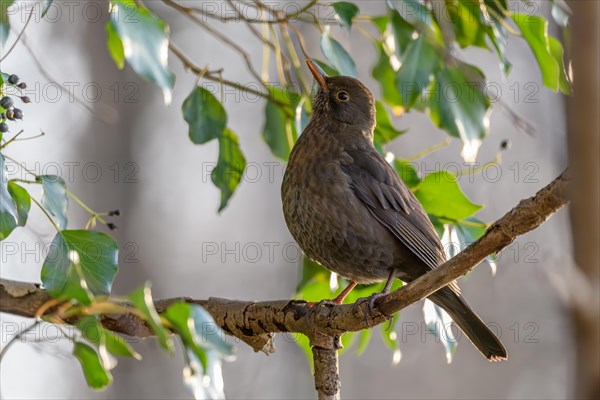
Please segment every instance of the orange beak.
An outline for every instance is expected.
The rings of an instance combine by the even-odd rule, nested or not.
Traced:
[[[321,87],[325,92],[328,92],[328,88],[326,83],[325,78],[327,75],[314,61],[309,58],[306,58],[306,62],[312,74],[317,81]]]

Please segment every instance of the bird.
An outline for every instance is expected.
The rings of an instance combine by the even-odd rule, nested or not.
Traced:
[[[376,117],[373,95],[365,85],[355,78],[346,76],[329,76],[308,57],[306,62],[318,85],[314,98],[311,119],[297,140],[290,154],[281,187],[283,212],[288,229],[306,256],[351,282],[331,303],[340,304],[356,285],[386,281],[384,291],[371,297],[370,310],[375,298],[389,292],[395,279],[410,282],[445,262],[446,258],[443,246],[429,218],[419,201],[375,147],[373,142]],[[502,343],[471,308],[461,294],[456,281],[432,294],[427,298],[444,309],[480,352],[490,361],[507,360],[507,352]]]

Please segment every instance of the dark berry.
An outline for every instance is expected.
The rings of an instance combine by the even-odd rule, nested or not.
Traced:
[[[115,224],[111,223],[107,223],[107,227],[111,230],[116,230],[117,228],[117,226]]]
[[[0,123],[0,133],[4,133],[9,131],[9,128],[7,124],[5,123]]]
[[[30,103],[31,101],[31,99],[27,96],[22,96],[21,99],[24,103]]]
[[[15,108],[14,111],[14,118],[17,119],[22,120],[23,116],[23,113],[21,109]]]
[[[500,146],[501,150],[505,150],[510,149],[511,145],[511,144],[510,140],[503,140]]]
[[[6,115],[5,113],[1,113],[0,116],[0,120],[2,120],[6,119]]]
[[[14,105],[12,98],[6,96],[1,99],[0,100],[0,106],[5,109],[8,109]]]
[[[17,85],[20,89],[25,89],[27,88],[27,84],[25,82],[21,82],[21,83]]]
[[[120,216],[120,210],[117,209],[117,210],[110,211],[108,214],[110,216]]]
[[[10,109],[6,111],[6,118],[10,120],[14,120],[15,118],[14,119],[14,114],[15,114],[13,109]]]
[[[8,81],[10,84],[15,85],[19,83],[19,77],[17,75],[13,74],[9,76]]]

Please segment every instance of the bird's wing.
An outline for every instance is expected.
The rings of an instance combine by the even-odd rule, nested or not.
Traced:
[[[443,248],[434,228],[419,202],[414,195],[402,181],[391,167],[375,149],[346,150],[349,157],[342,167],[350,179],[350,186],[357,197],[363,202],[374,217],[394,234],[396,238],[416,255],[431,269],[435,268],[446,260]]]

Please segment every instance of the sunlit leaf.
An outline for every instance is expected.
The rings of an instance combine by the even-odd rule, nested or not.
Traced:
[[[61,297],[67,284],[71,270],[75,268],[80,268],[81,276],[90,292],[95,295],[102,294],[108,295],[111,291],[112,285],[118,269],[118,245],[112,237],[104,233],[87,230],[64,230],[56,234],[50,249],[42,267],[41,278],[46,290],[54,297]]]
[[[564,52],[562,44],[557,39],[553,37],[548,37],[549,41],[550,51],[559,66],[559,88],[561,92],[568,95],[572,94],[571,84],[567,76],[565,68],[564,59]]]
[[[357,76],[356,66],[349,53],[344,49],[340,43],[331,37],[330,33],[327,31],[321,36],[321,49],[325,57],[331,65],[343,75],[355,77]]]
[[[163,325],[160,317],[154,305],[149,283],[147,283],[142,287],[138,288],[129,295],[128,298],[139,311],[143,314],[146,321],[156,336],[162,348],[172,354],[174,350],[174,344],[170,333]]]
[[[41,203],[48,212],[56,218],[60,229],[65,229],[67,226],[67,215],[68,199],[65,182],[61,177],[54,175],[43,175],[39,177],[42,184],[43,191]]]
[[[107,48],[111,57],[119,69],[123,68],[125,64],[125,55],[124,50],[123,43],[116,30],[113,24],[109,20],[105,27],[107,35]]]
[[[170,105],[175,77],[168,67],[169,28],[166,23],[143,6],[138,6],[137,2],[132,0],[111,0],[110,22],[113,26],[115,31],[121,39],[125,57],[129,65],[142,77],[157,84],[162,89],[165,103]]]
[[[423,94],[429,87],[436,73],[440,66],[441,60],[436,50],[423,35],[418,38],[406,49],[406,55],[402,64],[396,75],[396,86],[402,98],[402,104],[408,111],[418,100],[422,100]]]
[[[195,399],[225,399],[224,389],[224,385],[222,373],[222,361],[218,352],[210,349],[206,350],[206,354],[209,367],[208,371],[204,370],[201,362],[194,351],[186,348],[184,353],[185,357],[185,365],[183,369],[183,379],[184,383]]]
[[[109,371],[105,366],[100,356],[94,348],[82,342],[75,342],[74,347],[73,354],[80,363],[87,383],[91,387],[100,390],[105,388],[111,384],[112,380],[112,376]]]
[[[555,57],[551,54],[548,32],[548,21],[544,18],[540,16],[533,16],[517,13],[513,13],[512,17],[532,50],[539,65],[543,80],[545,86],[555,91],[559,90],[559,83],[560,69]]]
[[[454,28],[456,42],[462,47],[475,46],[487,48],[485,41],[485,32],[481,23],[481,13],[480,4],[469,0],[446,0],[446,4],[450,21]]]
[[[27,221],[29,212],[31,205],[31,199],[29,194],[26,189],[17,184],[13,181],[8,181],[8,191],[14,202],[16,206],[17,211],[18,221],[17,222],[18,226],[25,226]]]
[[[453,334],[451,327],[452,320],[446,311],[429,300],[425,299],[423,310],[424,319],[426,324],[426,329],[435,335],[437,341],[441,342],[444,346],[447,363],[450,364],[457,347],[457,341]]]
[[[274,155],[282,160],[287,161],[290,152],[296,140],[297,136],[296,125],[294,119],[296,108],[300,100],[300,95],[292,91],[271,86],[270,91],[271,95],[282,104],[279,104],[272,101],[267,101],[265,108],[265,124],[262,132],[262,136]]]
[[[466,197],[460,188],[454,175],[446,171],[440,171],[427,175],[418,186],[415,195],[428,213],[451,221],[457,221],[465,219],[471,216],[480,210],[482,206],[473,203]]]
[[[139,360],[142,358],[140,354],[135,351],[122,337],[104,328],[96,317],[88,316],[82,319],[77,323],[77,327],[80,331],[83,337],[99,347],[101,345],[106,347],[107,351],[113,355],[118,356],[134,358]]]
[[[379,56],[377,63],[373,68],[371,74],[380,84],[382,100],[392,106],[401,106],[403,102],[400,92],[396,89],[396,73],[390,63],[389,57],[381,43],[374,44],[377,48]]]

